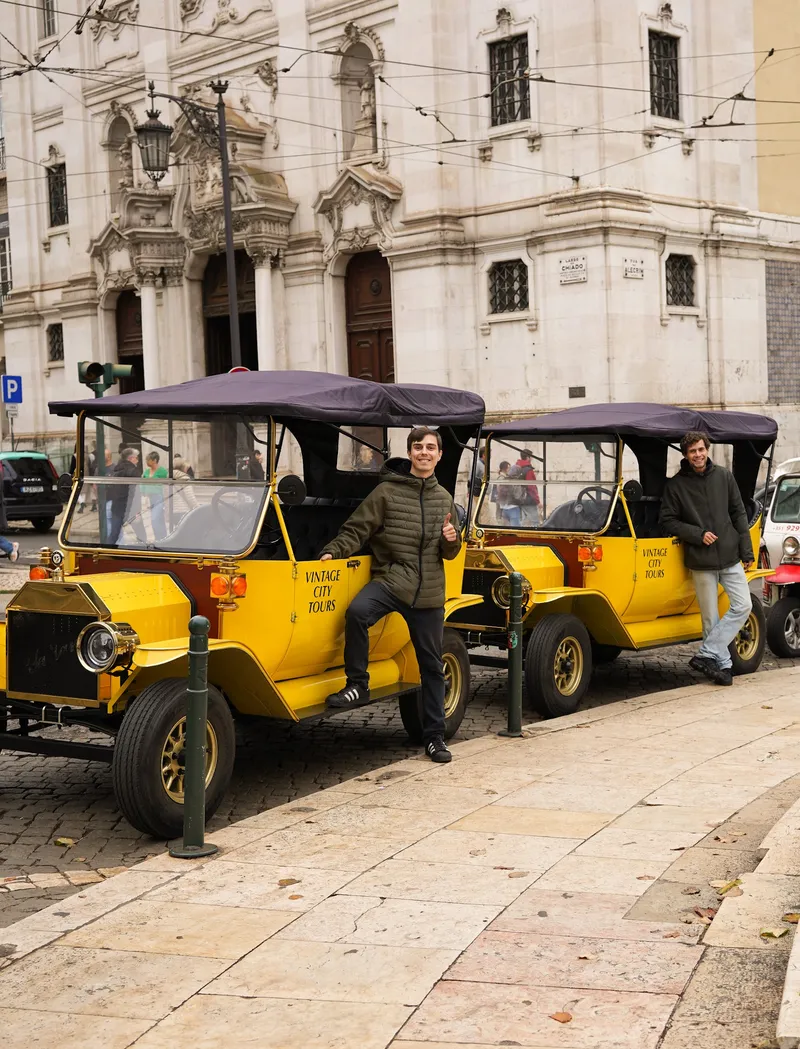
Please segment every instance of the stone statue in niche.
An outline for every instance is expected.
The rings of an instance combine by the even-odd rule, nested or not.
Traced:
[[[360,90],[360,104],[361,108],[360,117],[360,121],[365,122],[374,123],[375,117],[375,92],[374,83],[368,75],[362,82]]]
[[[126,138],[117,149],[117,153],[119,168],[119,173],[118,184],[120,189],[133,188],[134,182],[132,148],[132,143],[130,138]]]
[[[351,156],[361,156],[373,154],[377,149],[376,97],[374,80],[370,72],[367,72],[360,84],[360,115],[354,126],[354,138]]]

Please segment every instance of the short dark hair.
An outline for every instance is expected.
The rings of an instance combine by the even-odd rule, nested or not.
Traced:
[[[413,444],[421,441],[427,436],[433,436],[436,438],[439,450],[442,451],[442,439],[439,431],[427,426],[419,426],[414,428],[409,432],[407,440],[407,450],[410,454]]]
[[[501,471],[505,469],[507,470],[510,466],[510,463],[505,460],[500,462],[499,467],[498,469]]]
[[[529,449],[522,449],[521,455],[521,459],[526,460],[530,460],[533,456],[533,452]]]
[[[160,456],[158,452],[153,450],[148,453],[146,457],[146,461],[155,460],[153,461],[160,462]]]
[[[686,455],[688,448],[693,445],[701,441],[705,444],[706,449],[710,449],[710,439],[707,433],[703,431],[689,431],[683,437],[680,442],[680,448],[683,455]]]

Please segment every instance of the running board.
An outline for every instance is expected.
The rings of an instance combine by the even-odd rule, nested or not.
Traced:
[[[322,720],[340,714],[346,713],[358,708],[369,706],[375,703],[399,698],[400,696],[419,691],[420,684],[400,681],[390,685],[371,690],[369,699],[357,702],[342,708],[324,706],[316,713],[301,718],[302,724]]]

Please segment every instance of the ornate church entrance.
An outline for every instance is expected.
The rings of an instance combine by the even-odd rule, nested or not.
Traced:
[[[203,309],[206,333],[206,375],[226,373],[232,367],[228,299],[228,289],[225,254],[209,257],[203,279]],[[253,370],[258,370],[255,301],[255,275],[252,261],[245,251],[239,250],[235,252],[242,365]]]
[[[378,251],[355,254],[348,264],[345,277],[346,303],[346,319],[348,339],[348,367],[350,376],[381,382],[395,382],[392,317],[391,276],[388,262]]]

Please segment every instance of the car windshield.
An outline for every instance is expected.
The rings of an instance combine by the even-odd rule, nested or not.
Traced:
[[[800,477],[783,477],[778,484],[772,511],[772,520],[778,523],[800,523]]]
[[[85,420],[81,428],[83,469],[65,526],[65,545],[119,550],[160,551],[238,555],[253,543],[267,493],[268,421],[225,417],[154,419],[131,415],[109,416]]]
[[[487,455],[487,485],[478,515],[478,523],[484,526],[566,532],[597,532],[605,526],[615,493],[617,470],[617,443],[607,436],[589,436],[576,439],[557,437],[533,441],[528,435],[505,435],[492,437]]]

